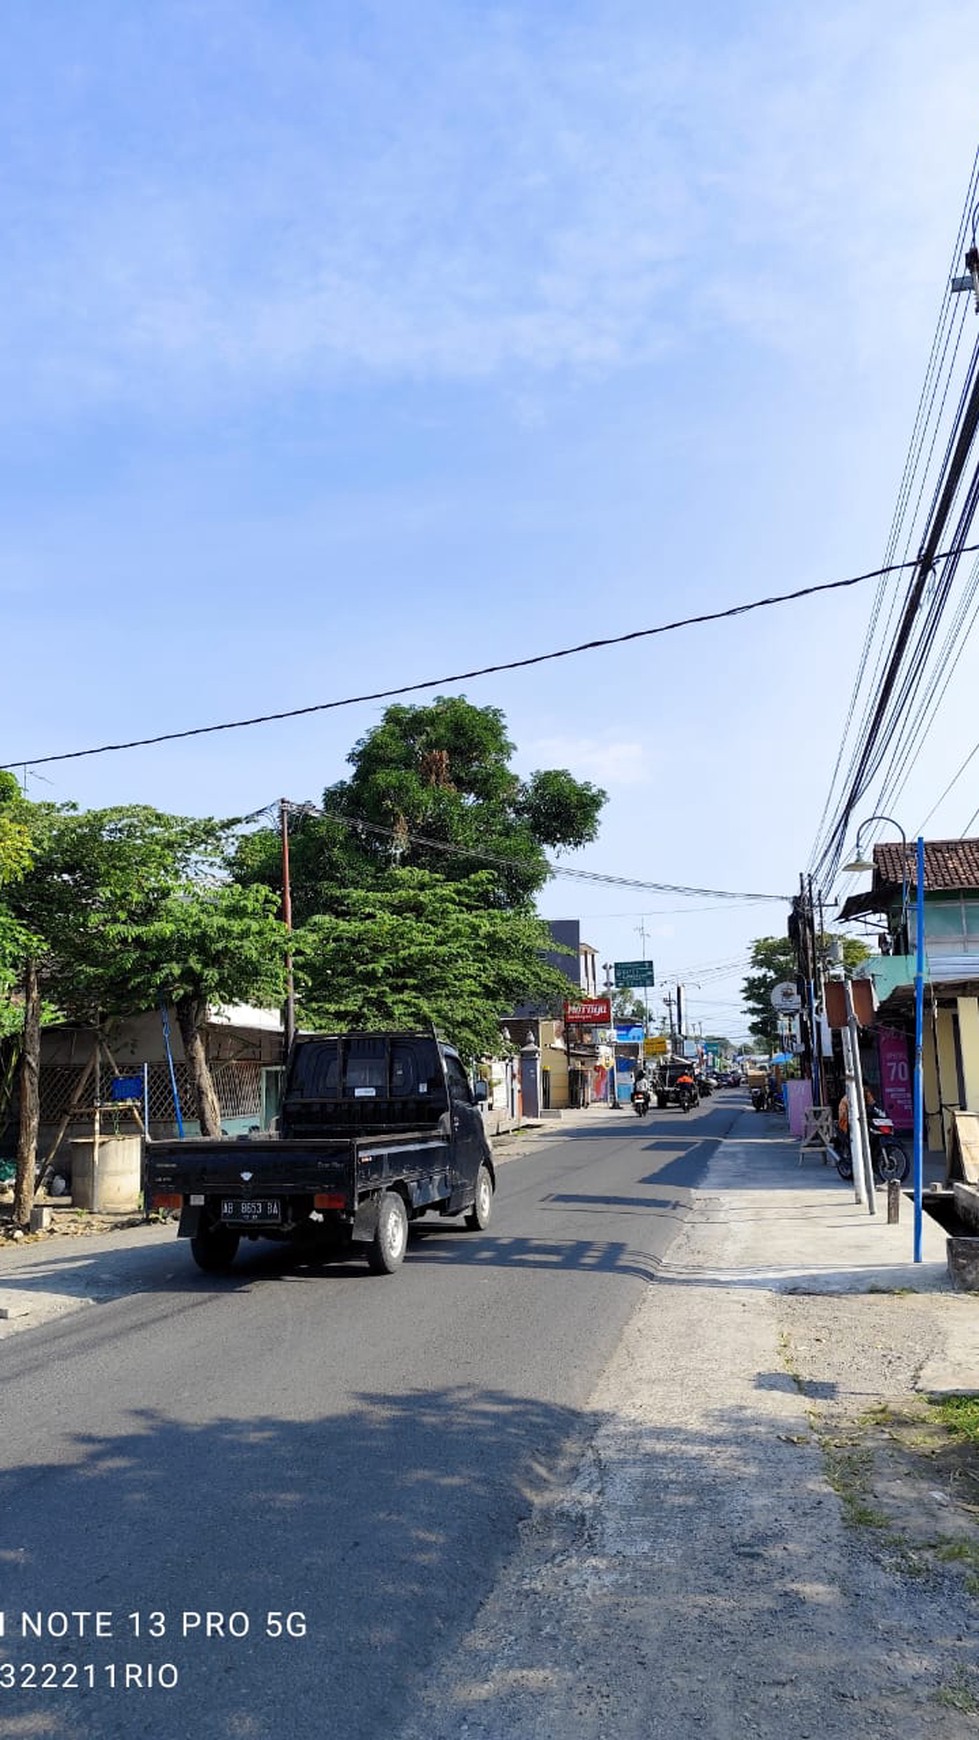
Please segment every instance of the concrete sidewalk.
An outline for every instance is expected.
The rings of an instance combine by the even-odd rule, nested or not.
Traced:
[[[887,1191],[879,1188],[875,1194],[876,1214],[856,1202],[854,1190],[816,1151],[801,1152],[799,1143],[788,1135],[786,1121],[746,1112],[719,1146],[697,1195],[696,1217],[702,1228],[717,1228],[718,1269],[712,1278],[788,1291],[855,1292],[898,1287],[923,1292],[948,1288],[945,1233],[926,1212],[922,1220],[922,1263],[913,1263],[913,1211],[909,1180],[902,1194],[899,1224],[887,1225]]]

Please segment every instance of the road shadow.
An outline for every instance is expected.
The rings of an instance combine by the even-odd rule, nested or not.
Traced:
[[[342,1414],[322,1417],[312,1390],[302,1419],[277,1418],[274,1392],[248,1417],[211,1417],[202,1397],[199,1418],[178,1418],[166,1405],[133,1411],[120,1429],[103,1434],[75,1432],[62,1420],[55,1453],[35,1453],[0,1475],[0,1606],[7,1615],[0,1662],[44,1661],[67,1673],[69,1663],[95,1663],[96,1685],[26,1689],[15,1712],[10,1696],[0,1708],[0,1735],[98,1738],[137,1730],[168,1740],[200,1733],[217,1740],[327,1734],[365,1740],[396,1730],[407,1697],[477,1605],[523,1519],[560,1476],[587,1423],[578,1411],[495,1390],[462,1385],[444,1390],[355,1394]],[[51,1636],[18,1636],[19,1615],[87,1613],[111,1613],[111,1637]],[[175,1664],[177,1687],[127,1696],[103,1682],[104,1663]],[[181,1615],[238,1614],[239,1637],[211,1634]],[[292,1636],[268,1637],[268,1613],[305,1615]]]
[[[862,1573],[851,1548],[842,1579],[826,1564],[813,1591],[813,1507],[833,1504],[799,1404],[717,1407],[695,1425],[640,1423],[468,1384],[405,1393],[365,1389],[336,1414],[321,1413],[310,1366],[311,1390],[300,1418],[277,1413],[274,1379],[262,1407],[246,1415],[210,1414],[203,1399],[131,1411],[111,1431],[79,1432],[66,1420],[54,1443],[0,1472],[0,1587],[7,1616],[0,1663],[51,1662],[56,1676],[88,1662],[96,1683],[79,1691],[34,1689],[0,1711],[0,1735],[38,1740],[100,1740],[125,1732],[153,1733],[154,1740],[282,1740],[322,1734],[350,1740],[468,1730],[477,1692],[480,1733],[535,1732],[541,1691],[567,1672],[569,1636],[594,1653],[610,1629],[633,1626],[659,1644],[672,1672],[647,1672],[622,1692],[641,1701],[648,1733],[671,1732],[677,1713],[700,1708],[701,1649],[685,1678],[667,1640],[681,1627],[697,1638],[708,1613],[711,1653],[729,1666],[726,1732],[753,1732],[753,1702],[778,1638],[780,1708],[799,1716],[830,1663],[846,1659],[849,1693],[864,1698],[894,1683],[888,1655],[846,1648]],[[902,1614],[918,1672],[977,1654],[931,1587]],[[17,1633],[22,1613],[45,1630],[45,1615],[105,1614],[110,1636],[24,1638]],[[127,1694],[105,1683],[106,1664],[128,1663],[178,1671],[173,1688]],[[526,1599],[518,1612],[507,1605],[507,1566],[522,1539],[530,1555],[520,1566]],[[485,1604],[502,1587],[508,1642],[502,1649]],[[584,1577],[595,1585],[585,1632],[574,1591]],[[602,1469],[601,1492],[575,1478],[582,1469]],[[439,1672],[453,1657],[462,1667],[440,1685]]]

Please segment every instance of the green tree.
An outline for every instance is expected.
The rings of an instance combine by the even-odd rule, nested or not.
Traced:
[[[466,879],[476,872],[492,872],[485,886],[487,905],[502,908],[526,907],[549,876],[547,852],[581,847],[595,838],[606,793],[562,769],[541,770],[522,780],[510,765],[514,750],[500,709],[474,706],[462,697],[440,697],[427,706],[393,705],[349,753],[351,776],[324,791],[321,815],[294,813],[290,822],[291,879],[294,922],[299,926],[315,914],[332,911],[335,894],[352,886],[379,887],[392,867],[419,869],[448,880]],[[244,837],[236,855],[236,879],[281,889],[280,843],[277,833],[269,829]]]
[[[205,1035],[209,1011],[215,1004],[253,1002],[265,1007],[277,1005],[283,998],[286,934],[278,916],[276,898],[266,889],[187,883],[166,898],[152,918],[132,924],[127,920],[109,930],[115,956],[113,986],[125,985],[129,1005],[144,1009],[165,998],[173,1005],[194,1085],[202,1134],[213,1136],[221,1134],[220,1106],[207,1055]]]
[[[452,881],[425,870],[401,869],[389,872],[383,889],[350,889],[335,899],[333,913],[313,915],[296,933],[294,943],[300,1009],[305,1024],[327,1029],[372,1028],[417,1028],[433,1021],[470,1061],[497,1053],[500,1046],[499,1022],[522,1000],[558,1007],[568,992],[568,978],[544,962],[541,951],[554,945],[544,922],[527,913],[501,910],[488,903],[496,882],[491,871]]]
[[[45,994],[69,1017],[99,1025],[105,1017],[140,1012],[166,998],[174,1006],[196,1088],[201,1125],[207,1135],[220,1133],[217,1100],[203,1042],[208,1002],[253,1000],[280,996],[285,935],[268,890],[236,888],[225,880],[227,829],[215,821],[170,816],[141,805],[81,813],[67,806],[33,805],[27,820],[34,854],[29,870],[4,894],[7,911],[17,928],[22,1023],[20,1045],[20,1120],[14,1217],[21,1224],[28,1218],[33,1197],[39,1111],[38,1086],[42,1000]]]
[[[0,770],[0,1042],[20,1026],[20,1011],[12,996],[17,973],[25,951],[25,936],[5,893],[27,873],[32,860],[31,837],[27,820],[29,810],[14,776],[5,770]]]
[[[25,805],[17,781],[9,771],[0,769],[0,892],[5,885],[18,881],[29,867],[31,859],[30,830],[20,815]]]

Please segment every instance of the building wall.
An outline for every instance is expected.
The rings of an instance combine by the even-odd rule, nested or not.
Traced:
[[[955,1021],[954,1011],[950,1008],[939,1008],[933,1049],[937,1052],[939,1094],[935,1102],[927,1101],[929,1105],[941,1106],[941,1111],[936,1115],[929,1116],[929,1146],[947,1146],[950,1126],[950,1108],[955,1109],[959,1105]],[[931,1138],[933,1119],[937,1141],[933,1144]]]
[[[568,1067],[568,1058],[563,1037],[563,1024],[551,1020],[540,1023],[541,1068],[542,1074],[545,1069],[549,1072],[550,1093],[549,1102],[551,1111],[567,1109],[570,1103]]]
[[[979,997],[964,996],[957,999],[958,1026],[961,1057],[961,1070],[965,1091],[965,1110],[979,1113]]]

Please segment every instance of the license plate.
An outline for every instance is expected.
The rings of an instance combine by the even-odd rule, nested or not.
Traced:
[[[221,1204],[221,1219],[227,1222],[253,1223],[281,1222],[281,1199],[224,1199]]]

